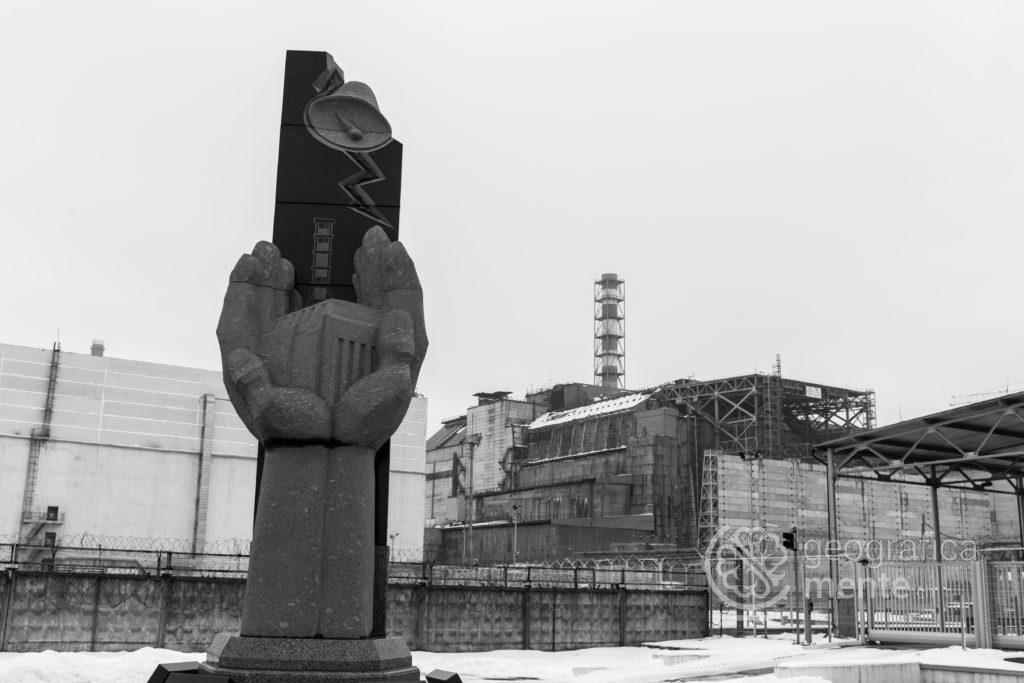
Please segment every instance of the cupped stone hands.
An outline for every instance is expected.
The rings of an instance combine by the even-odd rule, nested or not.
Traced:
[[[230,397],[246,427],[261,441],[317,441],[377,448],[394,433],[408,408],[427,346],[423,317],[422,290],[412,261],[401,242],[391,242],[380,227],[369,230],[355,256],[355,286],[358,304],[332,299],[304,308],[294,284],[294,268],[271,242],[259,242],[250,254],[242,255],[232,272],[217,330],[224,366],[224,381]]]

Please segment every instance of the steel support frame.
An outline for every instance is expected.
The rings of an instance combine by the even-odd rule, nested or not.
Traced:
[[[861,471],[894,471],[922,466],[954,464],[965,465],[975,462],[1013,458],[1015,464],[1024,454],[1023,448],[986,450],[989,441],[993,435],[1015,437],[1024,443],[1024,429],[1016,430],[1009,429],[1003,423],[1008,417],[1024,424],[1024,413],[1020,412],[1023,406],[1003,404],[995,406],[985,414],[999,416],[990,428],[984,429],[969,424],[963,415],[928,420],[926,432],[920,433],[920,426],[916,424],[908,425],[905,430],[880,434],[865,434],[854,437],[856,444],[853,448],[838,451],[848,458],[847,462],[856,461],[862,463],[860,468],[850,469],[849,474]],[[962,449],[949,434],[949,430],[974,432],[980,435],[981,439],[970,451]],[[900,457],[892,457],[879,452],[880,447],[901,449]],[[925,437],[931,435],[938,436],[945,445],[923,444]],[[908,458],[915,454],[935,459],[915,463],[908,463]]]
[[[798,437],[809,439],[807,445],[873,427],[874,400],[873,392],[851,390],[784,379],[775,375],[754,374],[709,381],[682,381],[661,388],[657,395],[663,401],[684,407],[715,429],[715,447],[726,454],[757,455],[772,458],[781,458],[788,454],[786,439],[771,437],[780,434],[784,425]],[[821,399],[807,396],[807,387],[813,387],[822,392]],[[774,404],[775,410],[767,411]]]

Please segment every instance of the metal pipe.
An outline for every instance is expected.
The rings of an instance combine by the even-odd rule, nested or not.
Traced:
[[[942,568],[942,558],[940,520],[938,497],[939,480],[936,476],[935,468],[933,466],[930,471],[932,517],[934,538],[934,557],[936,564],[937,593],[936,598],[940,633],[946,631],[946,623],[944,585],[944,580]]]
[[[1024,547],[1024,478],[1018,476],[1015,479],[1015,484],[1014,489],[1016,496],[1018,518],[1019,536],[1021,544]]]
[[[838,540],[838,531],[836,490],[837,482],[834,450],[829,448],[826,452],[826,496],[828,520],[828,544],[830,587],[829,603],[830,607],[829,634],[834,627],[834,615],[838,613],[838,593],[837,589],[838,579],[838,560],[835,551]]]

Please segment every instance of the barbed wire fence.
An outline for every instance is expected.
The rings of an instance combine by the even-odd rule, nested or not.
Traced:
[[[480,566],[447,565],[424,559],[421,551],[397,548],[388,550],[388,581],[399,584],[450,586],[454,585],[513,588],[545,587],[589,589],[705,590],[706,582],[702,568],[675,558],[614,557],[595,559],[567,559],[543,562]],[[223,539],[204,544],[201,552],[193,552],[191,540],[115,537],[82,534],[61,537],[59,544],[23,544],[9,537],[0,537],[0,570],[152,575],[161,576],[224,576],[244,578],[248,571],[250,543],[248,539]]]
[[[59,547],[70,548],[85,548],[127,551],[159,551],[181,553],[190,553],[228,555],[249,555],[251,539],[245,538],[235,538],[211,540],[194,547],[192,538],[112,536],[99,535],[85,532],[80,534],[69,535],[61,534],[59,538]],[[20,537],[18,533],[4,535],[0,534],[0,544],[6,545],[19,543]]]

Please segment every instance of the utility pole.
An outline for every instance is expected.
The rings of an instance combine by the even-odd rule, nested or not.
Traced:
[[[513,539],[513,547],[512,564],[516,563],[517,559],[517,534],[518,512],[521,506],[518,502],[512,505],[513,513],[513,524],[514,528]]]
[[[800,584],[800,572],[799,543],[797,536],[797,527],[793,526],[790,532],[784,532],[782,535],[782,543],[783,547],[793,552],[793,563],[795,588],[797,593],[795,602],[799,605],[796,610],[791,609],[791,614],[795,628],[796,634],[795,644],[800,645],[800,626],[799,621],[800,605],[800,601],[803,595]]]
[[[399,535],[399,531],[389,535],[390,542],[388,548],[388,558],[389,564],[393,561],[394,549],[395,538]]]
[[[473,498],[474,482],[474,463],[475,449],[481,442],[482,438],[481,434],[477,433],[467,437],[466,442],[469,446],[469,465],[467,495],[468,513],[467,542],[464,547],[465,551],[468,547],[468,564],[474,564],[473,541],[473,526],[475,518],[475,503]]]

